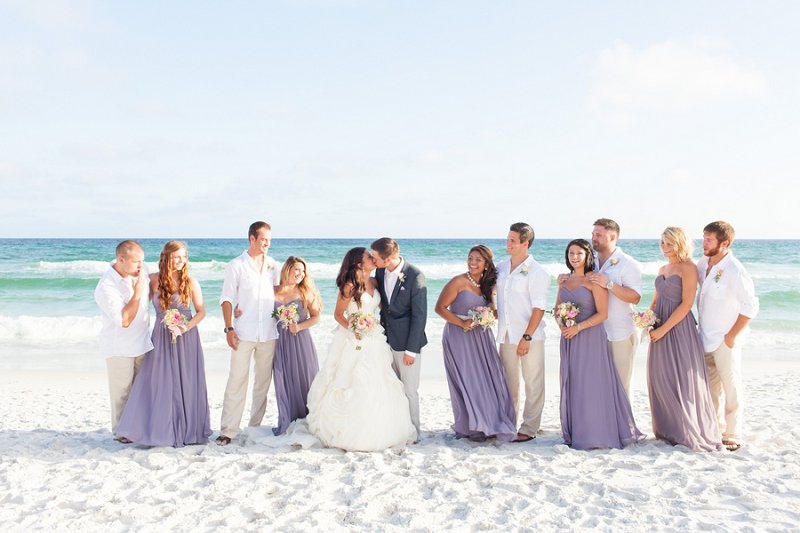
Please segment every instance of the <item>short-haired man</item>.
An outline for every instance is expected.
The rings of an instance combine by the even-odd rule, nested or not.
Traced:
[[[411,419],[417,431],[420,436],[419,396],[418,392],[420,378],[421,350],[427,343],[425,329],[427,314],[427,291],[425,277],[419,269],[401,257],[398,243],[393,239],[385,237],[372,242],[371,247],[377,268],[375,275],[381,299],[381,322],[385,330],[393,356],[392,367],[403,384],[405,394],[408,399]]]
[[[730,249],[734,239],[734,228],[725,221],[715,221],[706,225],[703,231],[703,256],[697,263],[700,287],[698,302],[699,328],[705,351],[705,358],[709,373],[709,383],[723,439],[723,444],[730,450],[737,450],[741,445],[741,410],[742,394],[741,371],[741,347],[748,331],[749,323],[759,312],[759,301],[755,294],[753,281],[739,260],[734,257]]]
[[[544,356],[545,326],[542,320],[547,303],[547,294],[551,277],[529,253],[535,237],[534,229],[528,224],[521,222],[510,225],[506,243],[506,253],[511,257],[497,264],[497,298],[499,351],[508,381],[515,412],[518,413],[518,405],[521,374],[525,383],[525,405],[523,411],[523,419],[516,441],[522,442],[534,439],[540,427],[545,395]]]
[[[272,315],[274,304],[274,286],[279,284],[279,271],[274,260],[266,255],[271,243],[271,226],[265,222],[260,221],[252,223],[248,230],[249,248],[238,257],[229,262],[226,267],[220,300],[225,326],[226,341],[232,350],[229,374],[224,395],[220,434],[216,440],[218,445],[227,445],[238,434],[245,405],[251,358],[254,362],[254,381],[249,426],[259,426],[265,414],[272,372],[276,341],[278,334],[276,323]],[[238,307],[238,312],[234,318],[234,307]]]
[[[608,317],[604,324],[615,365],[626,393],[630,398],[630,388],[634,357],[639,344],[639,336],[632,320],[635,305],[640,302],[642,291],[642,269],[640,263],[624,252],[618,245],[620,228],[616,221],[606,218],[600,218],[594,222],[592,234],[592,245],[596,253],[595,271],[587,274],[587,278],[593,283],[602,286],[609,290],[608,309]]]
[[[149,296],[149,279],[144,262],[144,249],[134,240],[125,240],[118,244],[115,251],[116,260],[98,282],[94,294],[94,298],[102,313],[102,323],[99,338],[100,352],[106,359],[111,407],[112,431],[115,434],[122,413],[125,407],[133,382],[147,352],[153,349],[150,333]],[[116,436],[117,440],[124,443],[132,442],[123,436]]]

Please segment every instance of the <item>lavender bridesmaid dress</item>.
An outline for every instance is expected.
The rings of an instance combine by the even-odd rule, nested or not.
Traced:
[[[446,323],[443,336],[444,362],[455,421],[453,427],[458,437],[468,437],[474,440],[481,440],[493,436],[502,441],[510,441],[516,438],[516,418],[507,381],[496,345],[492,330],[479,327],[467,332],[457,325]],[[459,293],[449,307],[453,313],[463,316],[473,307],[489,305],[482,296],[466,290]]]
[[[568,445],[576,449],[621,448],[645,437],[636,427],[629,400],[622,386],[609,349],[606,333],[601,323],[582,330],[572,339],[560,338],[560,373],[561,387],[560,410],[563,438]],[[595,314],[596,308],[592,292],[584,287],[577,287],[573,292],[565,288],[560,289],[560,302],[573,302],[583,308],[576,319],[580,322]]]
[[[317,353],[309,329],[300,330],[295,336],[278,321],[279,337],[276,344],[273,372],[275,391],[279,414],[278,427],[273,428],[273,434],[279,435],[285,432],[293,420],[305,418],[308,413],[307,404],[308,391],[314,378],[318,372],[319,368]],[[285,304],[276,302],[275,307],[296,303],[298,307],[299,316],[307,319],[308,315],[302,299],[297,299]]]
[[[647,365],[648,385],[653,428],[656,437],[672,444],[680,444],[695,451],[708,451],[721,449],[721,437],[709,387],[703,347],[694,317],[691,311],[657,342],[650,344]],[[655,285],[658,294],[654,313],[665,322],[682,301],[682,280],[677,274],[666,278],[662,275],[656,278]]]
[[[152,334],[153,350],[147,353],[133,384],[129,397],[118,426],[117,434],[126,437],[136,443],[151,446],[166,446],[181,447],[188,444],[205,444],[211,434],[203,354],[198,332],[196,327],[177,337],[177,343],[172,345],[172,334],[162,323],[164,313],[156,292],[153,297],[156,314],[155,328]],[[192,316],[189,308],[174,293],[171,308],[177,308],[188,320]]]

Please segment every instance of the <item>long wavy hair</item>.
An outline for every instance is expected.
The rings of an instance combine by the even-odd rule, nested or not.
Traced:
[[[493,261],[493,252],[485,245],[479,244],[471,248],[469,253],[475,252],[479,253],[486,262],[486,266],[481,278],[479,285],[480,292],[487,302],[492,302],[493,300],[492,296],[497,280],[497,273],[495,265]]]
[[[187,253],[187,260],[182,269],[178,271],[178,280],[177,285],[172,278],[172,273],[174,272],[170,258],[173,253],[182,249],[187,250],[186,244],[180,241],[172,240],[165,244],[160,254],[159,261],[158,289],[160,304],[164,312],[172,302],[172,295],[178,293],[181,301],[188,307],[192,292],[191,289],[190,277],[188,271],[188,250]]]
[[[344,292],[344,288],[348,283],[352,284],[353,290],[352,296],[359,308],[361,305],[360,297],[366,290],[366,285],[364,280],[358,275],[363,261],[363,256],[366,251],[366,247],[356,247],[349,250],[344,257],[338,274],[336,280],[336,284],[342,297],[346,297]]]
[[[565,262],[568,269],[573,273],[574,269],[569,260],[569,249],[574,245],[579,247],[586,252],[586,257],[584,263],[584,274],[594,271],[594,257],[591,243],[584,239],[575,239],[569,242],[565,250]]]
[[[297,286],[306,309],[314,305],[321,308],[322,304],[321,297],[313,281],[310,276],[306,260],[298,256],[289,256],[283,264],[280,275],[280,282],[282,286],[288,285],[291,271],[298,263],[304,266],[305,276]]]
[[[674,246],[677,258],[681,262],[689,261],[692,257],[693,248],[693,244],[683,229],[679,227],[668,227],[661,233],[661,239],[665,242]]]

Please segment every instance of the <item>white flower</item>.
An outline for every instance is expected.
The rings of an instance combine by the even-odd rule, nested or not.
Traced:
[[[723,269],[719,269],[716,274],[714,278],[715,283],[719,283],[720,280],[724,272],[724,270]]]
[[[610,264],[611,266],[615,266],[616,265],[620,262],[619,259],[615,258],[613,259],[611,259]]]
[[[398,275],[398,281],[401,285],[404,282],[405,278],[405,274],[401,272]]]
[[[527,265],[523,265],[521,271],[520,269],[520,274],[524,276],[527,276],[529,271]]]

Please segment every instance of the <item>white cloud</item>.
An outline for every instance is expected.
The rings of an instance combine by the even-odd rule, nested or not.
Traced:
[[[631,122],[641,113],[683,111],[705,105],[764,95],[768,87],[767,77],[756,68],[740,64],[730,55],[723,42],[705,38],[680,41],[669,41],[638,50],[622,41],[601,52],[594,66],[590,91],[590,104],[594,110],[616,121]]]

